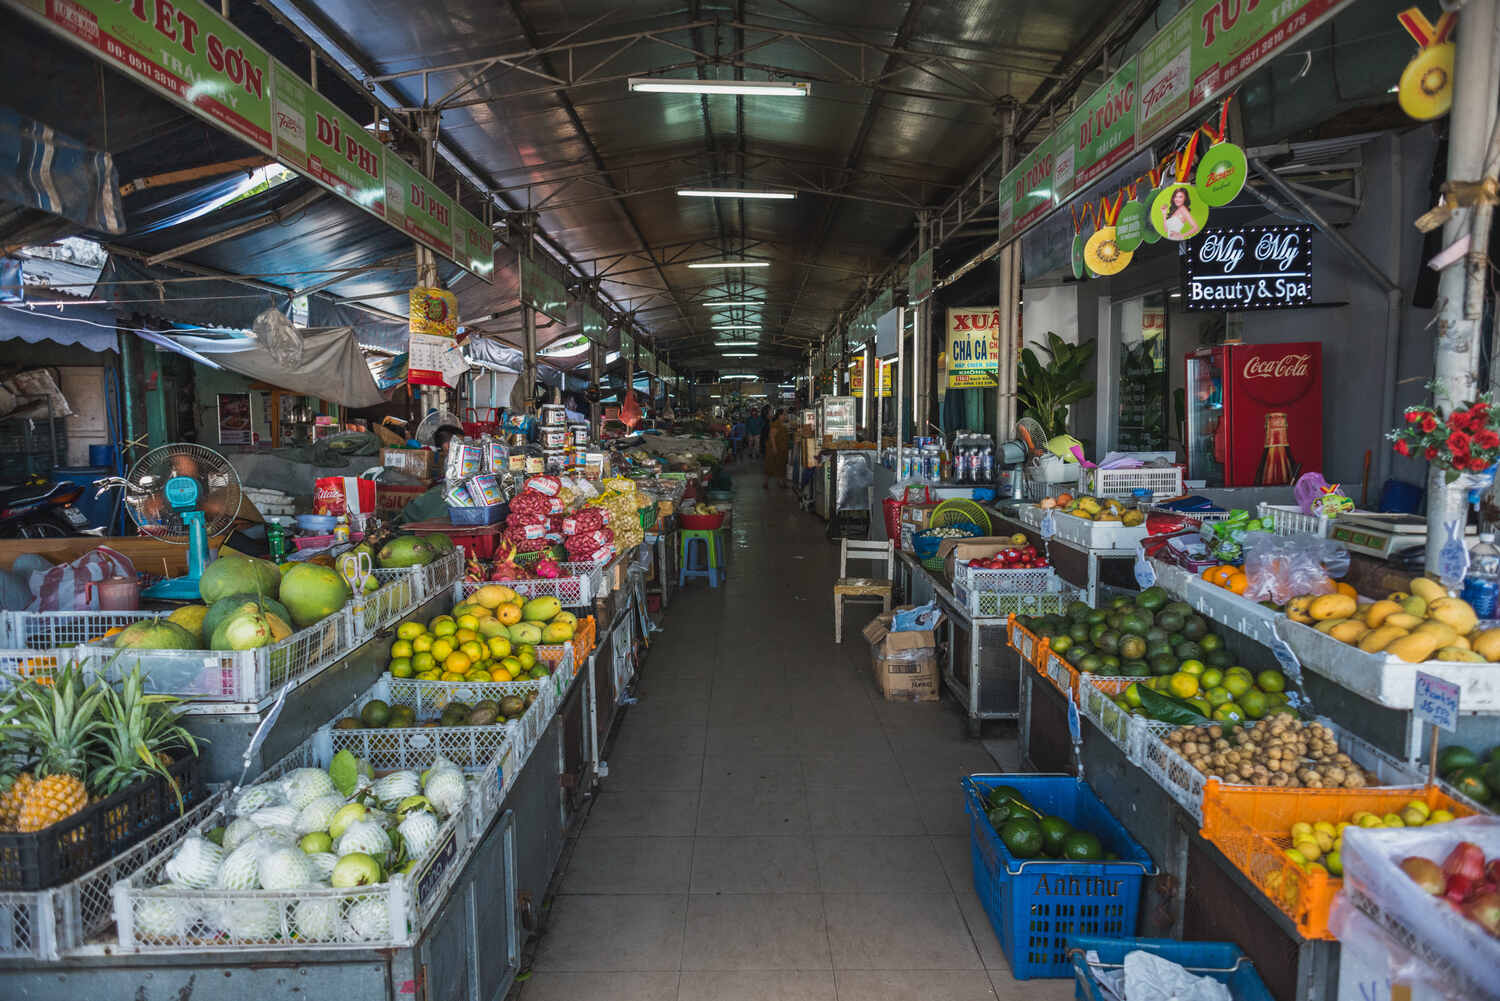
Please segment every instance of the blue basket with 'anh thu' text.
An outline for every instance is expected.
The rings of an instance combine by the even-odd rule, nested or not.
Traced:
[[[1130,835],[1085,782],[1067,775],[998,774],[970,776],[963,780],[971,830],[971,856],[974,885],[1016,979],[1073,977],[1073,968],[1068,952],[1069,936],[1088,935],[1123,938],[1136,934],[1143,882],[1157,871],[1148,853]],[[1012,787],[1040,815],[1061,817],[1075,829],[1096,835],[1105,851],[1119,857],[1110,861],[1066,861],[1043,857],[1022,859],[1010,853],[987,817],[989,791],[1000,785]]]

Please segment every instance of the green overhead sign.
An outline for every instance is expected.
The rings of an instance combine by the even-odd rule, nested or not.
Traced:
[[[1196,0],[1165,25],[1138,53],[1079,105],[1060,128],[1048,135],[1011,170],[993,180],[997,191],[998,237],[1003,242],[1015,239],[1069,199],[1175,126],[1184,116],[1201,111],[1267,61],[1353,1],[1346,0]]]
[[[23,13],[141,84],[161,94],[367,212],[386,221],[486,282],[494,280],[494,239],[490,229],[384,147],[361,125],[223,18],[216,7],[190,0],[2,0],[0,5]]]
[[[567,318],[568,299],[564,282],[546,269],[541,261],[527,256],[523,253],[518,256],[521,283],[520,296],[522,302],[558,322],[566,323]],[[625,340],[622,333],[622,345]]]

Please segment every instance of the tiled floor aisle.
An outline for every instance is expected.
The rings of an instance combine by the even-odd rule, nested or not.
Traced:
[[[608,759],[610,772],[577,843],[522,996],[523,1001],[962,1001],[1072,998],[1072,981],[1014,981],[971,886],[968,835],[957,780],[966,773],[998,770],[992,757],[967,739],[954,704],[886,704],[873,687],[860,628],[868,616],[859,605],[841,647],[832,640],[831,582],[836,575],[837,547],[823,539],[823,522],[797,509],[786,489],[764,492],[747,465],[737,477],[735,544],[730,580],[716,591],[697,583],[675,598],[642,677],[639,703],[628,710]]]

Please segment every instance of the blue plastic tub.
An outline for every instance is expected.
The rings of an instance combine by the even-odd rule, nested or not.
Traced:
[[[1144,950],[1179,964],[1199,976],[1209,976],[1225,985],[1234,1001],[1275,1001],[1248,959],[1234,943],[1075,936],[1069,938],[1077,1001],[1104,1001],[1104,996],[1090,973],[1084,954],[1089,951],[1095,952],[1102,963],[1113,965],[1122,964],[1127,953]]]
[[[1147,851],[1134,840],[1086,783],[1068,775],[999,774],[970,776],[963,780],[971,829],[971,859],[974,885],[1016,979],[1063,978],[1073,975],[1067,940],[1080,934],[1120,938],[1136,934],[1143,880],[1157,871]],[[991,788],[1008,784],[1041,814],[1060,816],[1076,828],[1096,834],[1106,851],[1119,855],[1118,861],[1092,863],[1016,858],[1006,848],[986,815],[986,799]]]

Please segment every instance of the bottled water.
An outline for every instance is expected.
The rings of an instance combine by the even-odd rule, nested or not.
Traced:
[[[1480,533],[1478,544],[1471,550],[1469,568],[1464,580],[1462,596],[1474,609],[1479,618],[1483,620],[1497,618],[1497,599],[1500,595],[1500,550],[1496,547],[1494,533]]]

